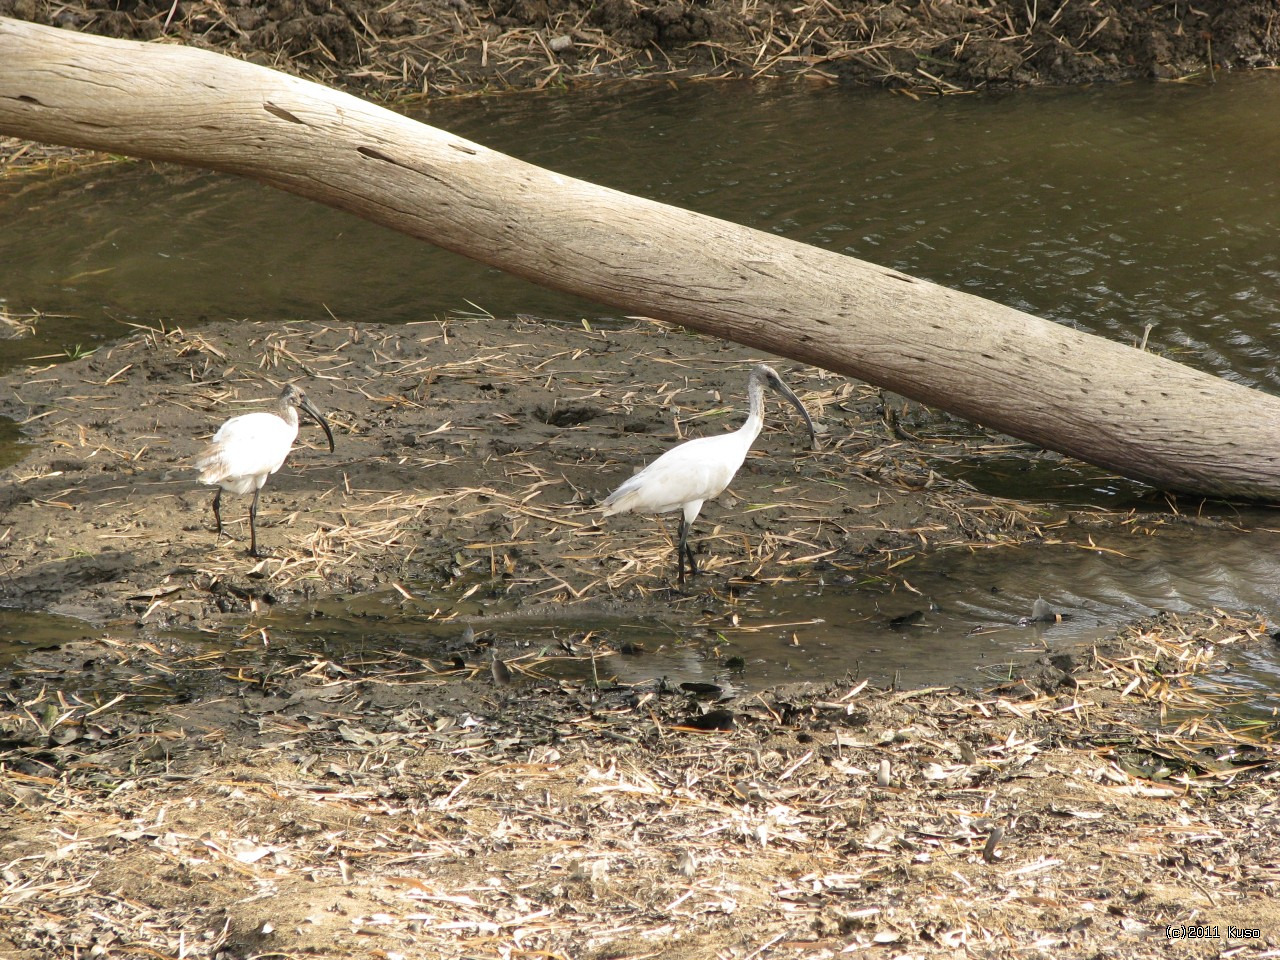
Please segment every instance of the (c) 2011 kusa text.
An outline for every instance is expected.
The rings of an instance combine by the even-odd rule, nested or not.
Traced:
[[[1165,926],[1165,933],[1166,939],[1222,939],[1222,934],[1220,925],[1191,925],[1179,924]],[[1260,928],[1247,928],[1228,926],[1226,930],[1226,937],[1232,939],[1260,939]]]

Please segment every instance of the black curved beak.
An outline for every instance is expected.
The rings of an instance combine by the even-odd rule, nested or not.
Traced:
[[[816,450],[818,446],[814,425],[810,416],[800,400],[775,372],[770,369],[769,381],[772,387],[792,404],[800,414],[810,434],[811,447]]]
[[[309,399],[304,396],[299,398],[298,406],[321,426],[326,434],[331,452],[335,450],[334,438],[330,426],[325,418],[318,409],[313,405]]]

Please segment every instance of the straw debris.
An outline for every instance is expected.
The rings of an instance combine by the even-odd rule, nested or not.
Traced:
[[[1259,941],[1233,943],[1243,957],[1274,951],[1280,852],[1272,829],[1277,754],[1273,726],[1234,718],[1204,679],[1226,652],[1260,643],[1262,624],[1221,615],[1138,623],[1101,647],[1037,661],[1002,689],[889,691],[850,681],[775,690],[714,705],[729,720],[711,726],[707,707],[666,686],[558,679],[557,656],[528,656],[506,647],[507,683],[489,677],[499,641],[463,640],[455,664],[429,663],[395,648],[375,647],[338,665],[318,650],[280,653],[256,643],[213,658],[196,645],[155,646],[114,635],[77,644],[76,656],[114,696],[94,695],[59,657],[34,655],[0,696],[0,798],[5,857],[0,866],[0,949],[19,957],[82,954],[191,957],[303,956],[826,957],[887,946],[916,955],[1024,956],[1028,950],[1123,957],[1167,956],[1169,924],[1196,923],[1263,931]]]

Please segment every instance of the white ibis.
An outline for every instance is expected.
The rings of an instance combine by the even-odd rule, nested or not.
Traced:
[[[219,486],[212,504],[218,535],[223,533],[219,504],[224,490],[240,495],[253,491],[249,520],[251,538],[249,554],[255,558],[261,556],[257,550],[255,524],[260,491],[269,476],[279,470],[290,452],[299,428],[298,408],[302,409],[325,430],[331,453],[334,449],[333,434],[327,421],[299,387],[288,383],[279,396],[275,409],[238,415],[227,420],[214,435],[210,443],[193,462],[200,471],[199,482]]]
[[[686,559],[690,575],[698,574],[693,552],[688,543],[689,530],[705,501],[719,496],[733,479],[763,426],[764,388],[770,385],[797,408],[806,423],[812,445],[817,446],[812,420],[800,401],[770,366],[758,364],[752,368],[748,382],[749,412],[745,423],[734,432],[689,440],[674,447],[624,482],[601,503],[604,517],[626,512],[659,513],[680,510],[677,548],[678,581],[684,584]]]

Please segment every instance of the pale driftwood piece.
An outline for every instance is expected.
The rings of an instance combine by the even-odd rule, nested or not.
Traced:
[[[1238,498],[1280,500],[1280,400],[1158,357],[873,264],[555,174],[326,87],[216,54],[180,46],[105,39],[0,17],[0,133],[231,172],[322,202],[554,288],[866,380],[1013,435],[1165,489]]]

